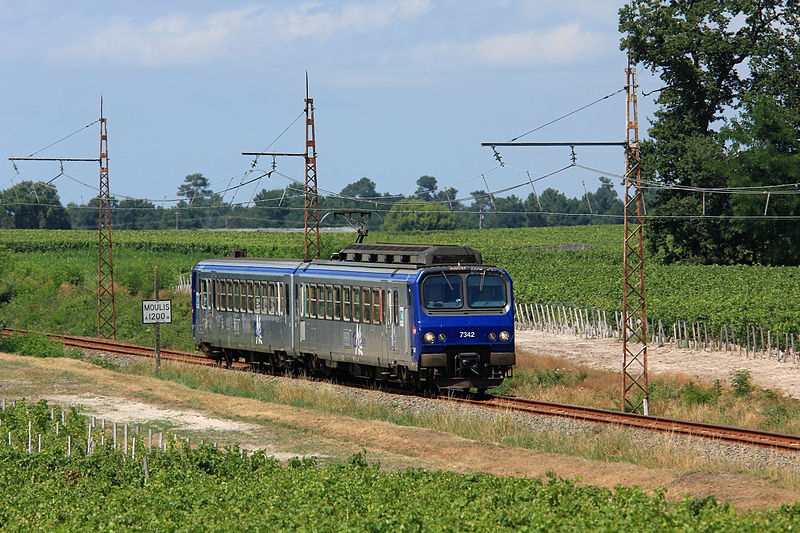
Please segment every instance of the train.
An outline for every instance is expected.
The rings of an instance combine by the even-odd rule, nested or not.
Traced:
[[[481,253],[467,246],[410,244],[354,243],[332,255],[330,260],[263,259],[245,257],[201,260],[192,269],[192,336],[199,349],[219,363],[246,362],[265,371],[306,373],[327,376],[342,375],[394,383],[421,391],[455,390],[483,392],[511,376],[515,362],[513,284],[507,271],[483,262]]]

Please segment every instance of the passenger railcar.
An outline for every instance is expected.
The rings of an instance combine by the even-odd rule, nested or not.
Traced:
[[[498,385],[510,374],[515,361],[512,280],[504,270],[482,262],[480,253],[467,247],[375,244],[354,244],[340,251],[329,261],[304,261],[284,259],[210,259],[199,262],[192,271],[193,337],[203,352],[222,361],[242,360],[274,370],[305,370],[329,375],[337,373],[408,383],[419,389],[432,388],[484,389]]]

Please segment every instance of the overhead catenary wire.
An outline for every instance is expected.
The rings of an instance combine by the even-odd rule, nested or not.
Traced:
[[[261,152],[265,152],[275,144],[306,112],[305,107],[292,122],[271,142],[268,146],[261,150]],[[251,168],[255,168],[258,162],[260,156],[256,155],[252,161]]]
[[[544,128],[581,111],[596,104],[623,92],[624,92],[628,89],[625,87],[617,90],[587,104],[536,127],[507,141],[510,142],[514,142],[521,138]]]
[[[101,121],[98,119],[94,121],[65,136],[54,142],[32,153],[27,156],[28,158],[32,157],[53,146],[67,139],[96,124]]]

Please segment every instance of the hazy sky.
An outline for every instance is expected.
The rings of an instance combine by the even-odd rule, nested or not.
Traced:
[[[25,156],[96,120],[102,93],[109,132],[111,194],[158,200],[172,198],[186,174],[204,173],[217,191],[241,181],[251,162],[239,152],[264,150],[303,110],[304,74],[308,70],[316,108],[319,188],[336,192],[364,175],[375,181],[380,192],[411,194],[420,175],[435,175],[441,188],[454,186],[462,197],[485,187],[481,173],[494,191],[525,181],[556,170],[569,163],[569,148],[507,148],[500,151],[508,167],[497,169],[491,150],[480,146],[481,141],[505,141],[623,87],[626,56],[619,49],[617,16],[620,0],[473,0],[431,0],[282,2],[106,0],[100,1],[0,0],[0,67],[4,71],[0,102],[0,155]],[[624,141],[624,92],[522,139],[530,141]],[[63,202],[86,202],[96,194],[98,171],[93,163],[67,163],[56,183]],[[40,153],[39,157],[98,157],[97,124]],[[597,188],[599,174],[575,169],[538,181],[537,190],[554,187],[573,197]],[[22,180],[50,180],[61,172],[57,163],[21,162],[18,174],[7,161],[0,176],[0,190]],[[579,163],[609,172],[623,172],[622,148],[578,149]],[[225,195],[228,200],[245,203],[261,188],[283,188],[291,182],[274,175]],[[274,151],[303,152],[304,130],[301,119],[270,148]],[[303,180],[301,158],[278,159],[278,171]],[[640,98],[643,133],[653,100]],[[639,81],[645,91],[657,88],[658,82],[641,74]],[[511,192],[525,198],[531,191],[527,186]],[[258,168],[269,169],[272,161],[262,158]]]

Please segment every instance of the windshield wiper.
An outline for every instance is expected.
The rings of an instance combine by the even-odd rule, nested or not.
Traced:
[[[454,292],[454,289],[452,285],[447,277],[445,272],[442,272],[442,275],[446,281],[450,290]]]
[[[486,274],[486,270],[483,270],[481,274],[481,278],[479,286],[479,292],[482,296],[484,281],[484,279]]]

